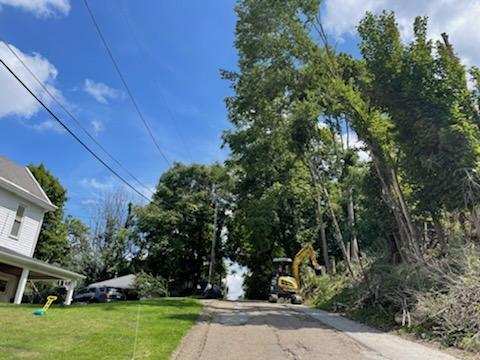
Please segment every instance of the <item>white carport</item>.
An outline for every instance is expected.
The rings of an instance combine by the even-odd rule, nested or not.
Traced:
[[[88,285],[88,287],[112,287],[127,290],[131,290],[135,289],[136,276],[133,274],[128,274],[130,275],[126,275],[106,280]]]

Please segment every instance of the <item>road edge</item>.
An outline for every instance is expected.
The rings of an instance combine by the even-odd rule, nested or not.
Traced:
[[[172,353],[170,357],[171,360],[174,360],[185,357],[185,353],[191,352],[195,352],[198,354],[198,358],[200,358],[208,336],[208,332],[212,318],[213,314],[212,310],[210,307],[210,302],[204,300],[199,302],[202,304],[203,308],[198,317],[196,321],[188,331],[183,337],[180,342],[176,348]],[[199,344],[199,347],[191,348],[192,344]],[[199,337],[202,341],[198,342]]]
[[[286,305],[303,313],[345,334],[367,348],[390,360],[460,360],[458,358],[443,352],[392,334],[385,333],[381,331],[346,318],[338,314],[332,313],[302,305]]]

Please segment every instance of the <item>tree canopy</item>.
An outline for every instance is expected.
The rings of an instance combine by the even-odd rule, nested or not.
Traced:
[[[69,247],[67,227],[64,221],[64,207],[67,200],[67,192],[56,177],[52,175],[50,171],[46,169],[44,164],[37,165],[29,165],[28,167],[50,200],[57,208],[55,211],[46,213],[39,236],[34,256],[42,260],[63,265],[67,264],[69,257]]]
[[[224,244],[220,240],[220,234],[226,219],[225,211],[229,203],[228,193],[229,187],[229,178],[225,169],[219,165],[189,165],[175,164],[161,176],[151,203],[137,211],[138,230],[142,235],[140,247],[146,256],[143,265],[144,269],[151,274],[160,275],[168,281],[172,292],[179,294],[190,294],[196,291],[198,285],[207,278],[213,233],[215,205],[219,207],[216,236],[217,240],[216,245],[217,260],[215,273],[218,284],[224,273],[222,260]]]

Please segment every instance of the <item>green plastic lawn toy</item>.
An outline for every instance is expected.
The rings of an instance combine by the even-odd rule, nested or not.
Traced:
[[[57,296],[52,296],[52,295],[47,297],[47,301],[43,307],[44,308],[38,309],[37,309],[32,313],[37,316],[42,316],[46,314],[46,312],[50,306],[57,298]]]

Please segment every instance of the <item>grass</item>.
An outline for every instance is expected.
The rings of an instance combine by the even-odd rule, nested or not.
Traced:
[[[45,316],[39,317],[32,315],[35,306],[24,305],[0,304],[0,359],[146,359],[168,359],[184,335],[196,320],[201,309],[201,304],[193,299],[166,299],[120,302],[106,304],[74,305],[67,307],[51,307]],[[139,314],[138,335],[133,355],[138,313]]]

